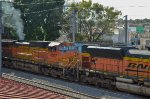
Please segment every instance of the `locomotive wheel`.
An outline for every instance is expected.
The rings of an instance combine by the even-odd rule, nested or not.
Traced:
[[[106,82],[107,88],[111,90],[115,88],[114,87],[112,84],[112,80],[106,79]]]
[[[102,87],[102,86],[101,82],[99,82],[95,85],[98,87]]]
[[[104,81],[102,84],[101,82],[101,87],[106,88],[107,88],[107,85]]]
[[[86,76],[82,75],[81,75],[80,79],[81,83],[85,83],[88,84],[88,79],[87,81]]]
[[[41,68],[42,73],[45,75],[49,75],[49,69],[47,68]]]

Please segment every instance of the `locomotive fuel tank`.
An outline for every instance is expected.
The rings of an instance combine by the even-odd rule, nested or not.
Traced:
[[[134,80],[125,78],[117,77],[116,77],[116,80],[120,82],[133,83],[133,81]]]
[[[150,88],[150,82],[144,82],[145,87],[146,86],[149,86]]]
[[[150,96],[150,87],[141,86],[137,85],[130,84],[121,82],[116,82],[116,86],[118,90],[123,91],[130,92],[136,94],[148,96]]]

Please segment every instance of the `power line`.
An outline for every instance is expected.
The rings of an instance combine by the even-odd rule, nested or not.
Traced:
[[[59,7],[56,8],[47,10],[38,11],[26,13],[21,13],[25,15],[28,14],[32,14],[39,13],[46,12],[59,9],[61,8]]]
[[[38,11],[33,12],[21,13],[22,15],[31,14],[41,13],[50,11],[55,10],[57,10],[61,8],[62,7],[57,7],[55,8],[46,10]],[[7,14],[3,13],[5,15],[9,15],[11,14]]]
[[[13,3],[17,5],[23,5],[21,6],[28,5],[36,5],[45,4],[58,3],[64,3],[66,1],[53,1],[51,2],[41,2],[29,3],[24,3],[12,2]]]
[[[38,2],[30,3],[26,3],[22,4],[24,3],[13,2],[7,1],[2,1],[4,2],[13,3],[14,4],[23,6],[28,5],[37,5],[44,4],[57,3],[64,3],[66,1],[59,1],[45,2]],[[25,13],[21,13],[21,14],[25,14],[23,15],[28,14],[32,14],[39,13],[46,12],[59,9],[58,6],[57,8],[46,10],[39,11],[31,12],[27,13],[29,12]],[[64,7],[70,7],[68,6],[61,6]],[[9,14],[8,13],[8,15],[9,15]]]
[[[39,2],[33,3],[27,3],[29,4],[25,3],[27,4],[23,4],[16,2],[12,2],[8,1],[8,2],[13,3],[19,5],[31,5],[38,4],[36,5],[41,4],[48,3],[52,3],[56,2],[54,3],[59,2],[65,2],[63,1],[59,1],[47,2],[43,2],[37,3]],[[24,15],[29,14],[41,13],[50,11],[60,9],[62,7],[57,7],[57,8],[46,10],[38,11],[32,12],[22,13],[20,13]],[[63,7],[67,7],[76,8],[81,8],[79,7],[64,6],[61,6]],[[6,0],[5,2],[7,2]],[[6,13],[5,15],[7,15]],[[8,15],[9,15],[9,14],[8,13]]]
[[[46,2],[41,2],[29,3],[22,3],[14,2],[6,1],[2,1],[5,2],[12,3],[16,5],[22,5],[20,6],[31,5],[36,5],[45,4],[58,3],[63,3],[64,2],[65,4],[65,1],[58,1]],[[72,7],[70,6],[65,6],[67,5],[63,6],[64,7]]]

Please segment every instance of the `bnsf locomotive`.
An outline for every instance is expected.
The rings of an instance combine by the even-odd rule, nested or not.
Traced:
[[[26,42],[4,41],[2,42],[3,58],[3,66],[33,72],[60,78],[69,80],[74,81],[82,82],[94,85],[111,89],[116,89],[142,95],[150,96],[150,51],[142,51],[128,47],[117,47],[119,48],[111,47],[101,47],[94,45],[89,45],[78,43],[56,42],[51,42],[47,41],[43,42],[39,41]]]

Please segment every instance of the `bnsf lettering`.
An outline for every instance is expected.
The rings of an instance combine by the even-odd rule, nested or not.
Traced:
[[[136,68],[137,64],[133,63],[129,63],[128,67],[131,68]]]
[[[145,70],[149,70],[149,67],[148,65],[138,64],[137,68],[145,69]],[[147,68],[148,68],[148,69],[147,69]]]
[[[150,66],[146,65],[133,63],[129,63],[128,68],[135,68],[147,70],[150,70]]]

